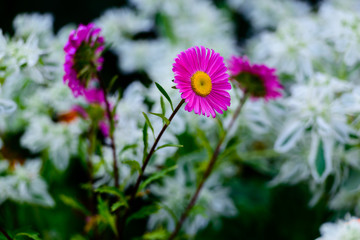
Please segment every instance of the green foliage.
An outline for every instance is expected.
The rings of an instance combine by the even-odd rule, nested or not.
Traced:
[[[149,184],[154,181],[159,179],[163,177],[170,172],[175,170],[177,167],[177,165],[175,165],[168,168],[162,170],[156,173],[155,173],[144,181],[145,182],[142,182],[139,188],[139,191],[143,189]]]
[[[69,196],[64,195],[60,195],[60,199],[61,199],[63,203],[75,209],[80,211],[86,215],[90,215],[90,212],[79,202],[75,199]]]
[[[127,223],[128,223],[134,219],[139,219],[144,218],[152,214],[157,212],[161,207],[157,205],[151,205],[149,206],[145,206],[141,208],[141,209],[134,213],[127,219]]]
[[[155,83],[155,84],[158,89],[164,96],[166,98],[170,104],[172,111],[174,111],[173,105],[171,99],[168,94],[161,85],[156,82]]]
[[[168,119],[162,114],[149,112],[150,114],[160,117],[168,126],[170,123],[169,119]]]
[[[183,145],[173,144],[166,144],[162,145],[158,147],[157,147],[156,151],[162,148],[169,147],[176,147],[180,148],[185,147]]]
[[[140,173],[141,173],[141,167],[139,163],[137,161],[133,160],[125,160],[121,162],[129,166],[130,166],[130,167],[132,171],[136,171]]]
[[[154,140],[155,138],[155,136],[154,129],[146,113],[144,112],[142,112],[144,117],[146,121],[146,122],[151,129],[153,134]]]
[[[143,129],[143,142],[144,146],[143,155],[143,162],[144,162],[147,156],[148,142],[148,133],[147,131],[148,127],[147,123],[145,123]]]
[[[109,207],[107,202],[102,200],[99,196],[98,199],[98,210],[101,218],[100,219],[100,223],[104,223],[106,225],[110,226],[110,227],[115,234],[115,235],[119,235],[118,234],[116,226],[116,216],[111,214]]]

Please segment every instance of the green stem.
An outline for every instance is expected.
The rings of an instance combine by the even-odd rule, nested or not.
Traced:
[[[247,94],[245,94],[240,101],[239,105],[235,111],[235,112],[227,129],[227,130],[219,140],[214,152],[210,160],[203,176],[195,192],[186,208],[176,225],[175,229],[172,233],[168,239],[169,240],[173,240],[180,230],[184,222],[188,216],[188,215],[195,204],[202,188],[204,184],[210,175],[214,167],[222,145],[225,139],[227,134],[234,124],[242,109],[247,98]]]
[[[169,124],[164,124],[162,129],[156,139],[151,148],[151,149],[144,162],[136,182],[134,189],[132,193],[129,201],[130,203],[134,200],[142,179],[144,173],[147,165],[148,165],[150,159],[155,151],[157,145],[160,139],[167,128],[170,124],[172,120],[183,104],[184,104],[185,100],[181,100],[181,101],[174,110],[169,119]],[[129,215],[129,208],[128,208],[125,213],[122,219],[122,221],[120,225],[120,229],[119,234],[120,238],[122,237],[122,233],[127,219]]]

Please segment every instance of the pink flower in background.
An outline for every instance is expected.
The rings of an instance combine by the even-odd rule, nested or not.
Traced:
[[[242,89],[246,92],[250,94],[253,99],[263,98],[267,101],[270,99],[275,99],[282,96],[281,90],[283,89],[283,86],[281,85],[277,76],[275,73],[277,69],[267,67],[266,65],[251,64],[246,56],[241,57],[239,56],[232,56],[228,63],[228,68],[230,72],[231,79],[237,82]]]
[[[97,72],[101,70],[104,59],[101,55],[104,49],[104,38],[100,34],[101,28],[96,28],[93,23],[86,25],[81,25],[70,33],[68,41],[65,45],[64,49],[65,53],[65,59],[64,68],[65,74],[63,78],[64,83],[68,84],[74,95],[76,97],[83,94],[90,81],[97,81]]]
[[[176,88],[178,89],[186,103],[185,110],[190,112],[194,110],[195,114],[201,114],[208,117],[211,115],[214,119],[216,115],[216,111],[221,114],[230,106],[230,95],[227,91],[231,89],[231,85],[229,82],[229,77],[223,58],[220,54],[211,49],[196,46],[178,54],[172,69],[175,75]]]
[[[87,102],[91,104],[91,103],[95,103],[100,104],[100,105],[105,104],[105,97],[103,91],[100,89],[94,88],[90,88],[92,89],[85,89],[84,92],[84,96]]]

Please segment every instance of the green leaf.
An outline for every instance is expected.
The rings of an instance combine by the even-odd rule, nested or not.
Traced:
[[[169,102],[172,109],[173,112],[174,110],[172,103],[172,102],[169,96],[162,86],[159,84],[155,82],[156,86],[158,89],[164,96]]]
[[[161,171],[154,174],[145,180],[140,186],[138,191],[142,190],[143,189],[150,183],[165,176],[168,173],[175,170],[177,167],[177,165],[174,165],[174,166],[161,170]]]
[[[140,164],[137,161],[133,160],[125,160],[121,162],[129,166],[130,166],[131,170],[135,170],[139,172],[140,174],[141,172],[141,168]]]
[[[157,212],[161,207],[157,205],[149,205],[151,206],[147,206],[143,207],[138,211],[133,214],[127,219],[127,223],[134,219],[139,219],[144,218],[152,214]]]
[[[166,124],[169,125],[170,123],[169,119],[167,119],[163,114],[148,112],[151,114],[159,117],[163,119],[163,122],[164,120]]]
[[[118,78],[120,76],[116,75],[111,79],[111,80],[108,86],[107,91],[108,93],[110,91],[115,82]]]
[[[64,204],[69,206],[84,213],[86,215],[90,215],[90,212],[79,202],[75,199],[71,197],[64,195],[60,195],[60,198],[61,200]]]
[[[70,240],[86,240],[88,239],[84,237],[79,234],[72,236]]]
[[[145,123],[143,129],[143,142],[144,146],[143,155],[143,162],[144,162],[147,156],[148,142],[148,133],[147,131],[148,127],[147,123]]]
[[[100,193],[105,193],[117,196],[121,198],[124,198],[124,195],[123,194],[118,188],[109,186],[104,186],[100,187],[96,189],[95,188],[95,192]]]
[[[205,147],[204,148],[208,151],[206,152],[210,155],[208,156],[212,156],[213,152],[213,150],[209,142],[209,140],[204,131],[201,129],[197,127],[196,130],[196,135],[198,140],[200,141],[200,145]]]
[[[115,202],[111,207],[111,211],[113,212],[117,210],[118,209],[123,206],[128,207],[128,203],[126,201],[122,200]]]
[[[164,114],[164,117],[166,113],[166,109],[164,100],[162,96],[160,96],[160,102],[163,116]]]
[[[109,210],[108,203],[104,201],[99,197],[98,198],[98,210],[101,217],[102,222],[109,225],[113,232],[117,235],[118,235],[117,229],[116,226],[115,216],[111,214],[111,213]]]
[[[14,238],[14,240],[20,240],[25,239],[22,237],[26,236],[25,237],[35,240],[41,240],[41,238],[40,238],[38,233],[28,233],[24,232],[22,233],[17,233]]]
[[[151,232],[147,233],[143,235],[142,239],[147,240],[160,240],[167,239],[168,237],[168,232],[164,229],[159,229],[155,230]]]
[[[166,144],[159,146],[156,150],[156,151],[162,148],[169,147],[179,147],[179,148],[183,147],[183,145],[171,144]]]
[[[130,145],[125,145],[125,147],[121,150],[121,154],[122,153],[130,149],[132,149],[137,148],[138,144],[128,144]]]
[[[153,127],[146,113],[144,112],[142,112],[144,117],[146,121],[146,122],[151,129],[153,134],[154,139],[155,139],[155,135]]]
[[[320,177],[322,176],[325,171],[326,166],[326,162],[324,153],[323,144],[322,140],[320,140],[320,142],[318,146],[317,154],[315,160],[316,171],[317,171]]]

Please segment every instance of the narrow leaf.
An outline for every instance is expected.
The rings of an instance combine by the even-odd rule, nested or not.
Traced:
[[[146,122],[152,131],[154,139],[155,139],[155,135],[153,127],[146,113],[144,112],[142,112],[144,117],[146,121]]]
[[[25,237],[35,240],[41,240],[41,238],[40,238],[38,233],[27,233],[23,232],[25,233],[17,233],[15,236],[14,240],[16,240],[25,239],[22,237],[26,236]]]
[[[98,207],[99,213],[102,218],[102,221],[110,226],[113,231],[117,236],[118,234],[116,226],[115,216],[111,214],[108,207],[108,203],[104,201],[99,197],[98,198]]]
[[[171,144],[166,144],[159,146],[156,150],[156,151],[162,148],[169,147],[179,147],[179,148],[183,147],[183,145]]]
[[[172,103],[172,102],[169,96],[162,86],[155,82],[156,86],[158,89],[164,96],[169,102],[172,109],[174,112],[174,109]]]
[[[121,154],[122,153],[130,149],[132,149],[137,148],[138,144],[132,144],[128,145],[124,145],[126,146],[121,150]]]
[[[160,102],[163,116],[164,114],[164,117],[166,113],[166,109],[164,100],[162,96],[160,96]]]
[[[169,125],[170,123],[169,119],[167,119],[163,114],[148,112],[151,114],[159,117],[163,119],[163,122],[164,120],[166,124]]]
[[[148,133],[147,131],[148,127],[147,123],[145,123],[143,129],[143,142],[144,146],[143,155],[143,162],[144,162],[147,156],[148,142]]]
[[[123,206],[128,207],[128,203],[126,201],[122,200],[115,202],[111,207],[111,211],[113,212],[117,210],[118,209]]]
[[[95,192],[101,193],[105,193],[117,196],[121,198],[124,198],[124,195],[123,194],[118,188],[109,186],[102,186],[102,187],[95,189]]]
[[[142,237],[142,239],[147,240],[160,240],[167,239],[168,237],[168,232],[164,229],[157,229],[152,232],[145,233]]]
[[[107,91],[108,93],[110,91],[115,82],[118,78],[120,76],[116,75],[111,79],[111,80],[108,86]]]
[[[168,173],[175,170],[177,167],[177,165],[174,165],[174,166],[161,170],[161,171],[154,174],[145,180],[140,186],[138,191],[142,190],[143,189],[150,183],[165,176]]]
[[[82,212],[86,215],[90,215],[90,212],[80,203],[76,200],[68,196],[64,195],[60,195],[60,199],[64,202],[63,203],[69,206]]]

